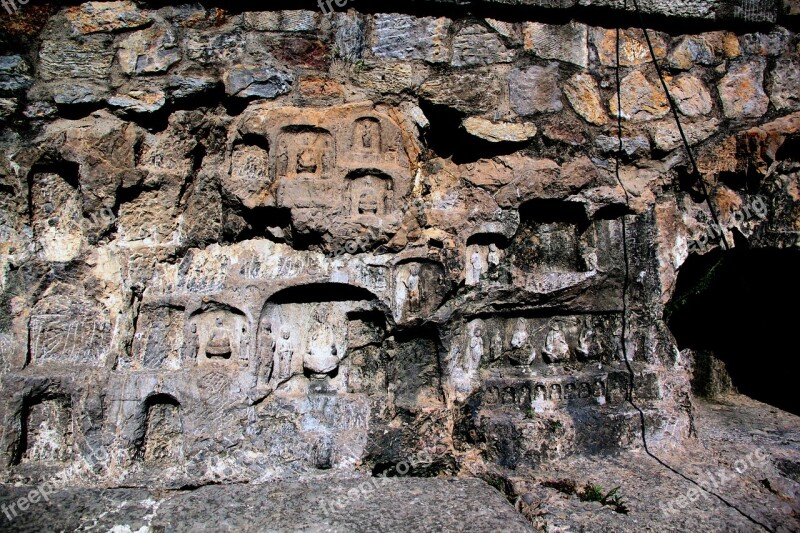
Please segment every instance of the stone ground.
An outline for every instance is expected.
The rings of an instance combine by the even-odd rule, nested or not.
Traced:
[[[72,489],[55,492],[9,522],[7,516],[0,514],[1,531],[309,531],[560,531],[564,532],[677,531],[800,531],[800,418],[742,396],[732,395],[714,403],[698,402],[694,418],[698,439],[688,447],[671,451],[660,448],[655,455],[673,469],[695,480],[703,480],[705,471],[714,474],[716,486],[712,490],[728,503],[713,496],[699,494],[694,485],[641,451],[612,456],[583,457],[549,463],[532,472],[516,472],[510,483],[519,514],[500,492],[478,479],[329,477],[299,482],[279,482],[262,485],[219,485],[168,493],[139,489]],[[628,514],[597,502],[584,502],[568,489],[571,481],[579,491],[589,483],[606,492],[617,486]],[[7,506],[30,491],[29,487],[0,487],[0,505]]]

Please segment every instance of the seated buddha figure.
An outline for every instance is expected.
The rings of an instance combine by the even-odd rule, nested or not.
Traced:
[[[223,321],[221,317],[216,318],[216,326],[212,332],[210,337],[206,345],[206,356],[210,358],[213,357],[228,358],[231,356],[232,350],[230,339],[227,331],[223,326]]]

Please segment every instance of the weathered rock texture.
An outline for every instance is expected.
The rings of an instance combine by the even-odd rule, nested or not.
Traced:
[[[651,450],[693,439],[690,358],[678,351],[663,318],[680,267],[690,254],[704,254],[720,246],[704,238],[710,219],[641,29],[625,27],[620,35],[621,89],[615,90],[616,32],[582,16],[584,6],[599,6],[632,20],[617,0],[539,0],[516,3],[572,12],[579,18],[564,24],[535,20],[480,18],[465,13],[427,15],[293,10],[240,13],[193,4],[150,8],[127,1],[91,2],[52,11],[38,32],[6,37],[0,68],[0,360],[0,477],[6,482],[53,481],[64,486],[177,488],[313,476],[329,470],[381,473],[407,461],[414,476],[471,475],[495,480],[554,459],[642,447],[641,413]],[[796,141],[800,124],[798,38],[791,30],[775,26],[682,35],[651,31],[655,51],[729,243],[757,247],[797,247],[800,227]],[[747,23],[775,23],[778,9],[768,1],[639,1],[646,14]],[[768,214],[742,216],[742,208],[758,199]]]

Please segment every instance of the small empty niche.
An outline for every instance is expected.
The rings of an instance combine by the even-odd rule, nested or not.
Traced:
[[[183,444],[183,434],[180,409],[180,404],[173,396],[166,394],[157,394],[147,398],[143,405],[144,412],[143,423],[135,443],[135,458],[149,466],[174,465],[180,462]]]
[[[579,237],[588,227],[589,222],[583,205],[579,203],[556,200],[533,200],[520,205],[520,227],[508,250],[512,263],[527,272],[544,271],[578,271],[580,266]]]
[[[21,414],[21,425],[20,436],[15,459],[15,464],[33,463],[46,465],[51,464],[62,464],[68,461],[72,455],[74,440],[72,418],[72,411],[67,397],[52,397],[25,400]]]

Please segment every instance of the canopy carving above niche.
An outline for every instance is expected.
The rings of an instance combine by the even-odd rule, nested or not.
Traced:
[[[323,108],[274,107],[268,104],[249,107],[233,124],[229,132],[227,158],[229,172],[223,185],[248,208],[267,207],[291,208],[296,225],[342,237],[357,235],[365,229],[394,232],[399,226],[413,186],[412,162],[420,149],[415,135],[404,134],[399,125],[387,114],[392,111],[379,109],[369,103]]]

